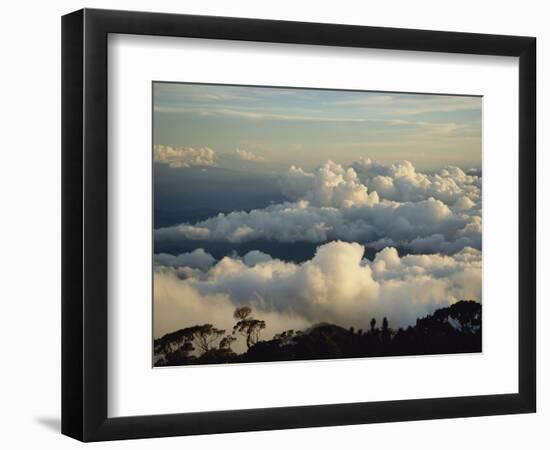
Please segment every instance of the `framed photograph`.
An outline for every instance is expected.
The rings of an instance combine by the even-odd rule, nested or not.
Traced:
[[[93,441],[535,412],[536,398],[536,252],[536,43],[535,38],[343,25],[84,9],[62,17],[62,226],[62,433],[83,441]]]

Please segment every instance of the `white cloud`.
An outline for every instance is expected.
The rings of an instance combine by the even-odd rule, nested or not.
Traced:
[[[265,257],[255,264],[227,256],[199,276],[179,280],[172,268],[157,268],[155,275],[155,336],[186,326],[202,323],[212,323],[221,328],[229,328],[233,322],[232,313],[236,305],[253,305],[255,317],[266,320],[268,328],[263,338],[268,338],[284,329],[303,329],[312,323],[327,322],[365,329],[372,317],[379,319],[387,315],[392,327],[406,326],[414,323],[417,318],[462,299],[481,300],[481,252],[468,247],[452,257],[432,254],[399,256],[394,248],[385,248],[371,261],[363,259],[364,247],[358,244],[335,241],[320,246],[312,259],[299,265]]]
[[[271,256],[265,253],[258,250],[253,250],[244,255],[243,259],[244,263],[248,265],[249,266],[253,266],[260,263],[270,261],[272,260]]]
[[[209,253],[205,252],[201,247],[191,252],[177,255],[173,255],[164,253],[154,254],[154,261],[155,265],[175,267],[187,267],[204,270],[209,268],[214,264],[215,260]]]
[[[155,230],[155,239],[160,242],[175,241],[183,239],[194,240],[224,241],[239,243],[255,240],[270,240],[282,242],[309,242],[320,243],[337,239],[375,244],[382,239],[385,243],[415,249],[419,244],[418,239],[422,239],[423,249],[427,251],[452,251],[451,244],[461,238],[461,248],[468,245],[480,248],[480,230],[472,226],[474,218],[468,215],[455,213],[441,201],[432,198],[415,203],[386,202],[340,209],[329,207],[311,206],[308,201],[290,202],[270,206],[262,209],[218,215],[193,225],[183,224]]]
[[[280,182],[283,193],[292,200],[305,200],[314,206],[332,206],[338,208],[350,207],[357,205],[372,205],[378,203],[379,199],[378,194],[374,192],[369,194],[366,186],[361,183],[354,169],[344,167],[329,160],[313,173],[308,173],[299,168],[292,166],[282,178]]]
[[[290,201],[250,211],[238,211],[218,215],[192,225],[185,223],[155,230],[156,241],[166,241],[182,239],[195,240],[224,241],[239,243],[255,240],[269,240],[285,242],[311,242],[320,243],[333,240],[357,241],[378,249],[391,245],[417,252],[434,252],[454,253],[467,246],[481,249],[481,177],[466,174],[458,167],[448,167],[433,174],[418,173],[410,162],[405,161],[390,165],[384,165],[365,158],[347,167],[328,161],[311,173],[294,166],[280,179],[281,190]]]
[[[175,270],[170,268],[157,268],[154,274],[154,322],[153,329],[154,337],[158,338],[170,332],[193,325],[210,323],[230,334],[235,323],[233,316],[235,305],[226,293],[209,295],[201,293],[186,281],[179,278]],[[290,312],[284,313],[280,312],[254,309],[253,315],[266,321],[266,327],[260,337],[270,339],[276,334],[289,329],[300,330],[308,328],[311,324],[304,318]],[[239,338],[232,347],[239,353],[246,351],[246,344],[243,338]]]
[[[236,149],[235,152],[238,159],[246,161],[253,161],[257,162],[264,161],[264,158],[244,149]]]
[[[467,210],[475,206],[480,210],[481,188],[481,177],[467,174],[457,167],[450,166],[443,169],[434,174],[425,174],[418,172],[410,161],[403,161],[395,164],[385,165],[375,162],[368,158],[363,158],[351,165],[357,173],[359,178],[369,189],[377,192],[382,199],[403,202],[411,201],[415,202],[431,197],[442,201],[451,207],[458,204],[461,209],[468,205]]]
[[[172,168],[187,168],[193,166],[215,166],[217,156],[215,151],[208,147],[196,148],[175,147],[160,145],[154,145],[154,161],[161,164],[165,164]]]

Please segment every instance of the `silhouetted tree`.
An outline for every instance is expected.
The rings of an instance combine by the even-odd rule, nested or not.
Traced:
[[[389,348],[389,346],[391,339],[391,331],[389,327],[388,321],[386,317],[383,318],[381,336],[381,341],[383,348],[383,352],[387,352]]]
[[[248,349],[258,342],[260,333],[266,326],[265,321],[261,320],[257,320],[252,318],[247,318],[237,322],[237,323],[233,328],[233,333],[238,333],[242,335],[246,338],[246,343]]]
[[[186,342],[180,347],[176,350],[165,354],[163,359],[166,364],[171,365],[178,365],[182,364],[187,363],[195,357],[190,356],[190,353],[195,350],[191,342]]]
[[[315,325],[305,330],[287,330],[275,335],[272,339],[259,341],[260,332],[265,328],[265,321],[253,319],[251,307],[246,306],[235,309],[234,316],[237,320],[232,334],[223,336],[217,347],[213,344],[225,333],[210,324],[198,325],[167,334],[154,341],[155,355],[155,365],[170,365],[297,360],[402,355],[414,355],[452,353],[468,353],[481,351],[481,333],[482,315],[481,304],[473,301],[460,301],[448,307],[441,308],[426,316],[417,320],[415,325],[393,331],[389,326],[388,318],[384,317],[380,328],[376,328],[376,319],[370,320],[370,330],[365,333],[352,327],[348,329],[333,324],[325,323]],[[247,351],[241,354],[235,354],[231,348],[237,333],[246,337]]]
[[[236,341],[237,338],[231,335],[226,335],[220,342],[219,347],[220,349],[224,349],[231,350],[231,346],[234,341]]]
[[[283,331],[282,333],[274,335],[273,339],[279,341],[280,345],[286,345],[290,344],[293,339],[295,335],[293,330],[286,330],[288,331]]]
[[[370,329],[371,333],[374,333],[376,324],[376,319],[374,318],[372,318],[370,322]]]
[[[233,315],[235,319],[240,320],[245,320],[251,314],[252,310],[250,307],[247,306],[237,307]]]
[[[199,326],[193,327],[193,333],[194,339],[199,349],[204,353],[210,350],[210,346],[222,336],[226,331],[215,328],[212,324],[205,324]]]
[[[265,321],[254,319],[251,315],[252,309],[247,306],[237,307],[234,313],[234,318],[239,320],[233,328],[233,334],[238,333],[245,336],[247,348],[249,349],[258,342],[260,333],[266,326]]]
[[[184,347],[187,352],[193,351],[194,349],[191,343],[193,340],[193,331],[195,327],[190,327],[182,329],[169,333],[154,341],[154,349],[156,354],[166,354],[178,351],[179,350]]]

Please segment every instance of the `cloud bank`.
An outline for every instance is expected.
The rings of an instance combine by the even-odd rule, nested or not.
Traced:
[[[467,175],[461,168],[450,166],[442,169],[434,174],[424,174],[416,171],[412,163],[405,161],[396,164],[386,165],[375,162],[368,158],[363,158],[351,165],[361,180],[369,189],[377,192],[384,199],[401,202],[416,202],[431,197],[440,200],[451,207],[455,207],[460,210],[481,209],[481,177],[473,175]]]
[[[215,151],[208,147],[196,148],[175,147],[160,145],[155,145],[153,150],[154,160],[157,163],[167,165],[172,168],[188,168],[194,166],[215,166],[217,156]]]
[[[380,320],[387,315],[393,328],[414,324],[416,318],[462,299],[481,300],[481,251],[468,247],[452,256],[433,254],[399,256],[395,248],[386,248],[378,253],[372,262],[363,258],[364,247],[356,243],[335,241],[320,246],[312,259],[300,264],[285,262],[256,251],[242,257],[225,257],[207,269],[201,270],[183,267],[156,266],[154,275],[155,291],[155,336],[197,323],[211,323],[230,330],[233,324],[232,313],[236,306],[245,304],[253,306],[255,316],[266,321],[268,327],[262,338],[268,338],[285,329],[302,329],[317,322],[329,322],[348,327],[367,328],[372,316]],[[192,270],[191,276],[180,276],[187,269]]]
[[[410,162],[404,161],[398,164],[386,165],[363,159],[347,167],[329,161],[311,173],[293,166],[280,179],[281,192],[288,198],[287,202],[249,211],[237,211],[216,216],[193,224],[185,223],[155,230],[156,241],[193,240],[222,241],[239,243],[256,240],[268,240],[284,242],[306,242],[321,243],[333,240],[358,242],[377,249],[393,246],[416,252],[453,254],[468,246],[481,250],[481,176],[467,175],[458,167],[448,167],[434,174],[418,173]]]

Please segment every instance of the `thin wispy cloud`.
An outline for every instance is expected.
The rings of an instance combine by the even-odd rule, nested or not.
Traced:
[[[334,106],[351,106],[370,109],[376,107],[379,113],[398,115],[414,115],[437,112],[479,111],[481,101],[480,97],[468,97],[429,95],[400,95],[353,96],[340,100],[331,101],[327,104]]]
[[[454,164],[463,158],[467,167],[480,167],[481,105],[481,97],[463,97],[451,95],[433,95],[351,91],[344,91],[214,85],[170,84],[155,83],[153,95],[153,111],[160,126],[156,129],[154,138],[155,144],[197,148],[208,146],[217,150],[222,154],[234,153],[236,148],[247,149],[246,142],[257,142],[269,150],[269,164],[283,166],[292,161],[302,164],[319,164],[336,152],[344,162],[362,156],[356,152],[362,150],[382,161],[405,159],[415,155],[414,162],[426,169],[435,170],[443,163]],[[292,145],[299,141],[303,148],[316,149],[316,153],[307,157],[298,154]]]
[[[444,123],[395,119],[377,119],[342,117],[330,117],[271,113],[259,111],[230,109],[204,109],[200,110],[184,107],[170,107],[154,106],[154,112],[163,113],[180,113],[195,114],[199,116],[220,116],[250,120],[298,121],[307,122],[334,123],[350,123],[395,126],[424,127],[432,127],[438,130],[454,130],[466,128],[466,124],[457,124],[453,122]]]

